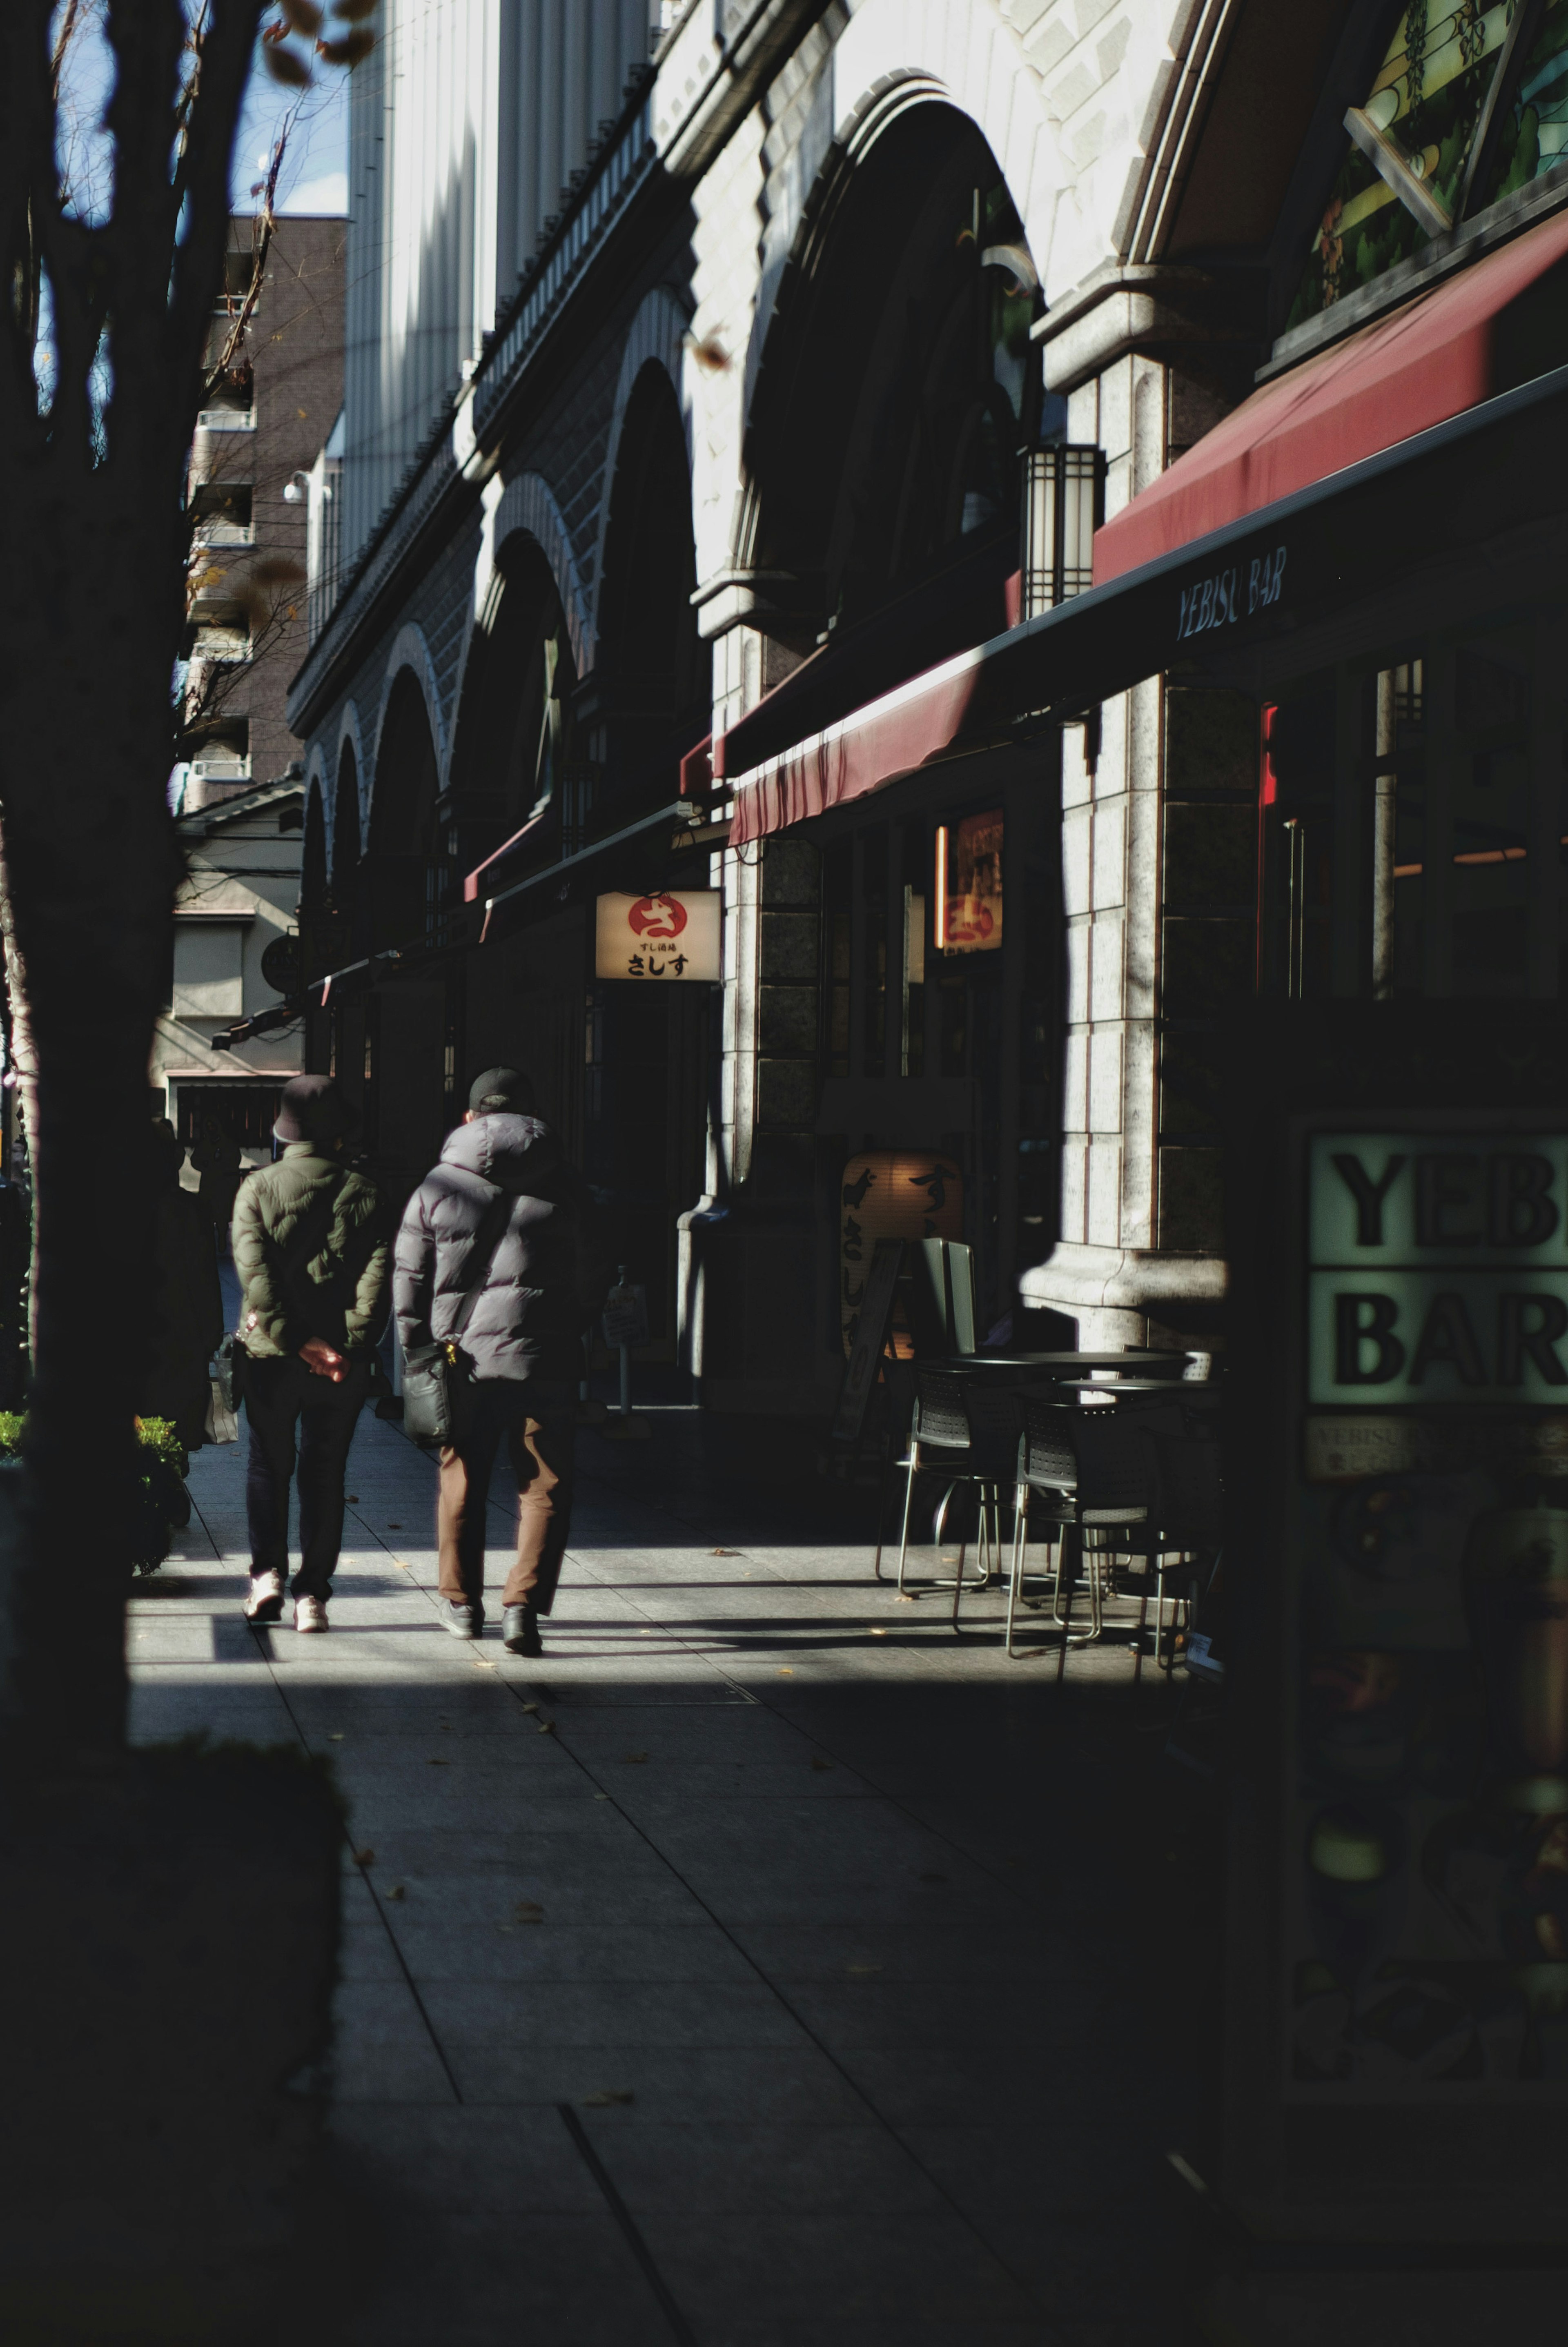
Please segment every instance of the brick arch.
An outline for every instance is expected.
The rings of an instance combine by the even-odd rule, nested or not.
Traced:
[[[416,622],[405,622],[391,645],[384,668],[374,756],[367,779],[365,763],[361,762],[362,815],[362,837],[367,837],[374,805],[374,773],[380,763],[383,735],[391,698],[403,671],[411,671],[420,689],[435,749],[438,772],[445,773],[449,745],[434,662],[424,630]]]
[[[532,472],[518,475],[507,484],[487,519],[487,555],[475,581],[475,621],[503,587],[497,559],[507,539],[522,531],[538,546],[551,572],[559,597],[577,674],[580,680],[592,666],[597,644],[590,605],[567,525],[553,490],[542,476]]]
[[[324,785],[324,764],[319,747],[313,751],[307,772],[302,850],[301,886],[302,904],[313,907],[328,892],[330,865],[328,860],[326,800]]]
[[[353,759],[356,787],[356,816],[358,839],[363,842],[366,828],[370,769],[364,749],[364,731],[357,703],[352,700],[345,705],[336,730],[331,771],[323,784],[327,805],[329,868],[335,868],[339,778],[345,750]]]
[[[660,366],[670,378],[682,418],[689,478],[693,469],[694,407],[688,371],[692,364],[684,351],[684,338],[690,325],[690,313],[670,288],[661,286],[645,296],[633,319],[622,353],[601,477],[593,571],[593,601],[596,650],[610,503],[626,413],[640,375],[649,364]]]

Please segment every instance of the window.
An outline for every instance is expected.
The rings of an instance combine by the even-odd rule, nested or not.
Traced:
[[[190,502],[198,543],[215,547],[253,544],[252,487],[250,484],[208,481],[198,486],[192,492]]]
[[[1346,114],[1348,146],[1322,215],[1286,325],[1298,326],[1418,252],[1425,243],[1556,165],[1568,143],[1568,0],[1551,0],[1542,13],[1526,4],[1483,5],[1481,0],[1414,0],[1398,17],[1385,59],[1365,99]]]
[[[222,718],[201,723],[184,737],[183,747],[190,760],[193,779],[236,784],[250,777],[250,748],[249,718],[226,714]]]
[[[1568,148],[1568,3],[1555,0],[1546,10],[1519,72],[1499,109],[1500,126],[1483,201],[1491,202],[1526,185],[1562,161]]]
[[[174,973],[170,1009],[175,1017],[225,1020],[240,1018],[243,1012],[242,955],[246,924],[206,916],[177,917],[174,943]]]
[[[1568,961],[1568,769],[1556,708],[1557,630],[1527,630],[1502,620],[1449,629],[1286,687],[1267,712],[1261,814],[1261,989],[1287,996],[1493,999],[1544,999],[1561,990]]]

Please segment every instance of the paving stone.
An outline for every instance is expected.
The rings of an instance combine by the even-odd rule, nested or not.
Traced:
[[[1157,2171],[1180,2123],[1151,2063],[1161,2015],[1143,2010],[1132,1945],[1141,1918],[1132,1867],[1119,1873],[1102,1830],[1132,1716],[1124,1651],[1075,1657],[1069,1688],[1002,1658],[988,1599],[973,1602],[974,1635],[954,1639],[941,1593],[906,1608],[869,1578],[868,1499],[783,1471],[755,1429],[671,1410],[645,1458],[584,1438],[571,1549],[541,1662],[506,1655],[497,1619],[514,1501],[499,1474],[492,1495],[488,1635],[468,1645],[443,1634],[435,1610],[434,1466],[389,1423],[363,1419],[349,1470],[356,1495],[324,1640],[246,1626],[243,1444],[193,1460],[196,1514],[175,1558],[135,1594],[130,1625],[133,1734],[290,1740],[329,1760],[349,1807],[333,2091],[333,2210],[318,2303],[349,2347],[456,2347],[538,2336],[559,2347],[653,2347],[670,2330],[620,2222],[626,2214],[699,2347],[1167,2347],[1163,2311],[1117,2275],[1129,2232],[1173,2260]]]

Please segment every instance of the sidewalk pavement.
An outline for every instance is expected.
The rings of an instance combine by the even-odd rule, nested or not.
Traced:
[[[1176,2347],[1186,2217],[1165,2154],[1196,2147],[1182,2059],[1193,2018],[1162,1918],[1172,1840],[1159,1811],[1157,1693],[1134,1706],[1124,1650],[1075,1655],[1065,1689],[1046,1665],[1005,1662],[994,1598],[973,1606],[985,1635],[954,1639],[943,1594],[904,1604],[870,1580],[870,1501],[823,1482],[768,1430],[656,1409],[652,1442],[616,1447],[585,1432],[570,1552],[542,1664],[504,1654],[498,1596],[515,1491],[496,1475],[487,1636],[466,1646],[436,1626],[433,1464],[395,1425],[364,1418],[351,1459],[349,1526],[326,1638],[244,1625],[244,1442],[195,1457],[192,1524],[160,1573],[138,1583],[129,1618],[134,1736],[295,1740],[331,1758],[350,1808],[325,2233],[336,2241],[339,2298],[329,2334],[355,2347]]]

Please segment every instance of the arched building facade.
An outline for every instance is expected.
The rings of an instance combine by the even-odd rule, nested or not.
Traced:
[[[374,323],[351,373],[343,474],[360,466],[355,549],[290,702],[312,755],[305,914],[309,1052],[349,1083],[381,1178],[402,1195],[436,1152],[477,1068],[518,1061],[592,1184],[651,1305],[650,1356],[685,1366],[704,1405],[828,1424],[877,1231],[967,1245],[981,1338],[1241,1357],[1233,1485],[1250,1507],[1225,1567],[1253,1606],[1235,1696],[1238,1878],[1221,2198],[1262,2239],[1561,2239],[1541,2197],[1563,2055],[1557,1912],[1477,1890],[1561,1829],[1568,1758],[1555,1728],[1480,1779],[1438,1727],[1485,1658],[1489,1542],[1501,1522],[1551,1509],[1530,1573],[1556,1573],[1568,1338],[1568,1080],[1556,1029],[1564,981],[1568,628],[1560,559],[1568,369],[1568,0],[787,0],[658,11],[656,36],[513,283],[498,229],[466,242],[461,318],[402,319],[388,380],[423,384],[420,430],[354,402]],[[626,51],[629,13],[578,11],[596,75]],[[518,110],[476,46],[466,98],[482,157],[490,107]],[[1498,2123],[1479,2157],[1470,2080]],[[1278,2337],[1239,2306],[1226,2336]],[[407,77],[377,103],[425,104]]]
[[[1178,485],[1231,418],[1395,305],[1554,217],[1556,6],[1525,26],[1386,7],[1123,5],[1085,31],[1071,8],[1001,0],[865,0],[831,10],[783,8],[734,47],[712,11],[688,9],[662,30],[514,291],[497,281],[475,308],[471,348],[295,683],[293,709],[333,775],[329,854],[333,1030],[312,1010],[313,1048],[374,1086],[374,1001],[406,1000],[407,1047],[439,1064],[418,1109],[367,1105],[389,1180],[412,1181],[475,1064],[519,1058],[616,1213],[660,1331],[716,1406],[825,1411],[844,1359],[844,1167],[868,1148],[935,1153],[954,1165],[982,1317],[1102,1344],[1214,1344],[1227,1286],[1214,1054],[1226,1013],[1276,967],[1333,967],[1328,915],[1299,908],[1275,935],[1305,818],[1264,822],[1264,929],[1258,930],[1258,725],[1277,687],[1286,767],[1353,724],[1328,688],[1121,628],[1118,656],[1079,665],[1101,604],[1077,591],[1180,545]],[[718,987],[672,986],[663,1013],[596,964],[600,898],[717,894],[723,947]],[[1471,930],[1434,926],[1435,884],[1390,950],[1400,969],[1469,970]],[[1545,984],[1552,918],[1545,894],[1480,928]],[[1522,383],[1553,357],[1547,302],[1509,330]],[[1041,544],[1038,526],[1051,481],[1082,545]],[[934,692],[915,685],[985,647],[989,657]],[[346,852],[345,763],[364,843]],[[941,692],[968,706],[945,735]]]

